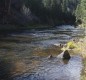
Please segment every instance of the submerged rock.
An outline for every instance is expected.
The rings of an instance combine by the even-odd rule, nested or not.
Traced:
[[[63,59],[70,59],[71,57],[68,51],[69,50],[65,50],[63,55]]]
[[[49,54],[48,59],[52,59],[53,57],[54,56],[50,55]]]

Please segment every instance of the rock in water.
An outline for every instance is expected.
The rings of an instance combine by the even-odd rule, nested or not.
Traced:
[[[48,59],[52,59],[54,57],[51,55],[49,55]]]
[[[63,55],[63,59],[70,59],[71,57],[68,51],[69,50],[65,50]]]

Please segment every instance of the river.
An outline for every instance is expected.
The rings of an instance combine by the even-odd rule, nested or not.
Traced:
[[[21,32],[17,32],[9,34],[9,36],[3,37],[0,40],[0,80],[80,80],[81,72],[83,66],[82,63],[82,58],[78,55],[72,55],[71,59],[67,61],[63,60],[62,59],[57,57],[62,51],[60,49],[59,44],[64,44],[73,39],[78,39],[83,37],[84,35],[84,29],[74,28],[74,26],[67,25],[63,25],[61,26],[56,26],[55,28],[49,29],[42,29],[44,30],[39,29],[35,30],[36,29],[29,30],[25,30],[20,33]],[[49,55],[53,55],[53,58],[51,59],[48,58]]]

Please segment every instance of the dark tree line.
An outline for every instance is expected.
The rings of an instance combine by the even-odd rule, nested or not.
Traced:
[[[3,24],[8,21],[6,20],[7,18],[10,14],[11,4],[11,0],[0,0],[0,19],[3,19],[1,20]]]
[[[79,2],[78,0],[27,0],[26,4],[29,8],[30,7],[31,10],[34,14],[35,12],[35,15],[39,17],[42,21],[42,22],[46,23],[44,22],[51,24],[56,24],[54,25],[61,24],[74,24],[75,20],[76,20],[75,15],[74,13]]]
[[[85,9],[86,5],[86,1],[84,0],[0,0],[0,23],[4,23],[2,24],[9,23],[10,21],[10,17],[12,16],[9,16],[13,14],[10,14],[14,12],[14,15],[12,17],[14,16],[15,20],[16,23],[16,19],[18,19],[16,15],[17,14],[18,16],[20,11],[20,15],[21,13],[19,5],[21,5],[21,8],[24,4],[27,8],[29,8],[32,14],[36,16],[39,20],[39,23],[44,24],[56,25],[60,24],[58,25],[63,24],[74,24],[76,21],[83,20],[85,21],[85,16],[84,18],[85,14],[86,10],[85,11],[86,7]],[[13,4],[14,3],[16,4]],[[17,13],[18,11],[18,14]]]

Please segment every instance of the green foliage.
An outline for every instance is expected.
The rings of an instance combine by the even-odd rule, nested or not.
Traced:
[[[77,20],[81,20],[83,24],[86,24],[86,0],[80,0],[80,2],[77,7],[76,11],[75,15],[76,13],[76,18]]]
[[[75,41],[69,41],[66,45],[66,46],[62,48],[63,51],[71,49],[78,48],[78,46],[73,42]]]

